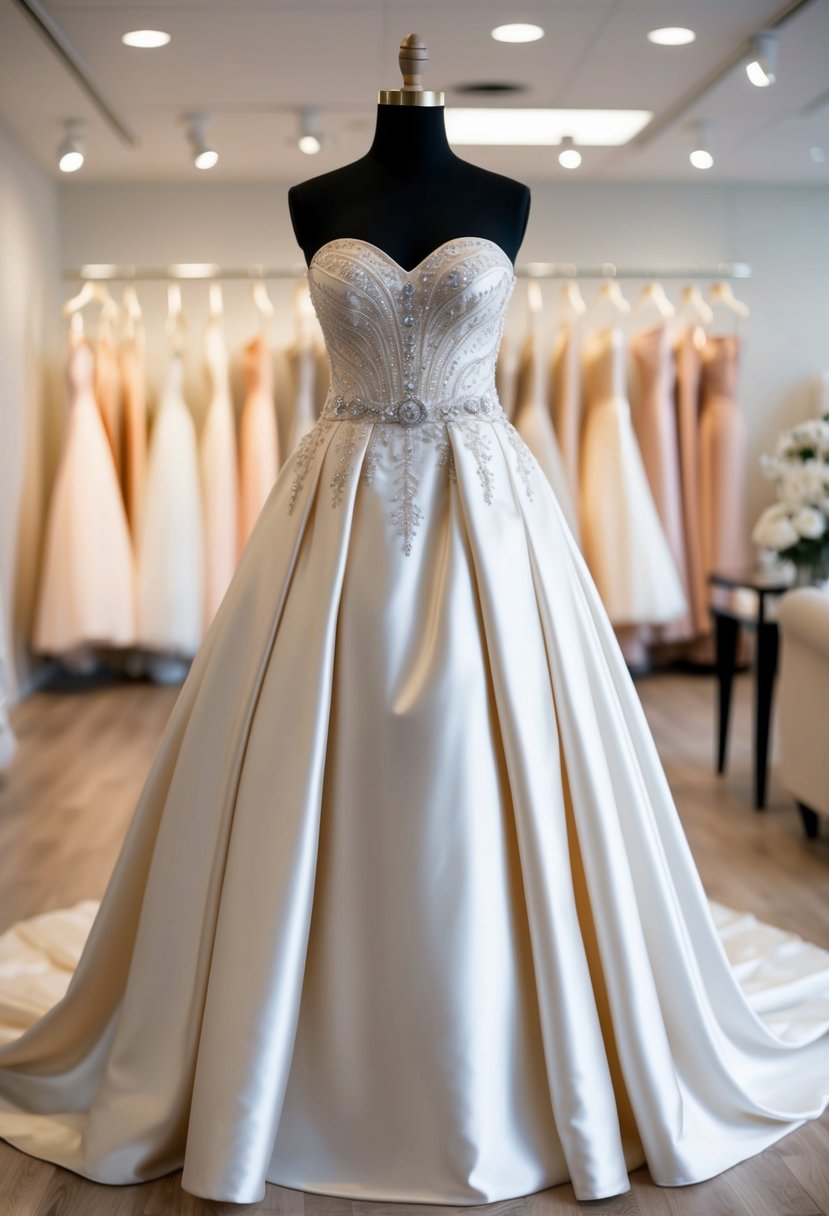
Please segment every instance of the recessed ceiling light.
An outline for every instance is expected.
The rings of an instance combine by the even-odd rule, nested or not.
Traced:
[[[610,146],[624,144],[636,135],[652,117],[652,112],[641,110],[581,110],[530,108],[463,108],[450,107],[445,110],[446,133],[451,144],[473,146],[558,146],[568,134],[579,146]]]
[[[165,31],[157,30],[144,29],[129,31],[123,35],[121,40],[125,45],[136,48],[149,49],[159,48],[168,44],[171,40],[171,35]]]
[[[652,43],[663,46],[678,46],[690,44],[695,41],[696,35],[694,31],[685,27],[664,27],[651,30],[647,35],[648,40]]]
[[[542,38],[545,32],[543,28],[535,24],[527,23],[511,23],[495,27],[491,32],[492,38],[500,42],[520,43],[536,41]]]
[[[823,164],[826,160],[826,153],[823,147],[817,146],[812,146],[809,151],[810,160],[817,164]]]
[[[700,148],[692,151],[689,157],[692,166],[701,170],[706,170],[711,168],[714,162],[712,154],[706,149]]]

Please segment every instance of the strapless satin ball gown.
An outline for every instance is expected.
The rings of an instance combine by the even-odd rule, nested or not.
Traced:
[[[183,1167],[182,1186],[194,1194],[247,1204],[262,1199],[265,1181],[357,1199],[473,1204],[524,1194],[570,1179],[580,1200],[627,1190],[629,1170],[646,1161],[657,1184],[695,1183],[759,1151],[823,1109],[829,1096],[828,956],[815,950],[799,979],[781,986],[779,973],[743,992],[700,884],[651,736],[603,608],[547,480],[497,402],[493,370],[514,271],[493,242],[473,237],[446,242],[409,272],[365,240],[335,239],[315,253],[308,277],[332,362],[332,388],[322,415],[287,461],[249,539],[238,569],[176,702],[110,881],[63,999],[0,1050],[0,1136],[30,1153],[107,1183],[132,1183]]]

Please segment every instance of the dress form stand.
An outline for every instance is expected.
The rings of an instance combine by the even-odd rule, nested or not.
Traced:
[[[295,234],[309,264],[316,251],[331,240],[353,238],[373,244],[404,269],[411,270],[438,247],[454,239],[471,235],[496,242],[513,261],[523,238],[529,213],[530,193],[525,185],[462,161],[451,149],[445,132],[443,94],[422,89],[419,72],[428,57],[424,41],[412,33],[402,41],[399,60],[404,82],[401,89],[380,90],[374,139],[367,154],[355,162],[289,189],[289,206]]]

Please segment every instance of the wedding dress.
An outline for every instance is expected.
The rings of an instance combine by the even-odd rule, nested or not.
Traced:
[[[305,1190],[368,1200],[473,1204],[525,1194],[570,1179],[580,1200],[626,1191],[629,1170],[646,1160],[658,1184],[698,1182],[759,1151],[822,1110],[829,1099],[829,956],[815,948],[799,978],[755,966],[748,976],[732,971],[692,860],[642,711],[593,585],[545,476],[502,411],[494,391],[495,356],[514,277],[508,256],[490,240],[470,236],[443,243],[410,272],[365,240],[334,239],[315,252],[308,275],[332,362],[332,391],[320,418],[288,459],[249,539],[233,581],[177,699],[102,902],[65,994],[48,1014],[0,1049],[0,1136],[32,1153],[108,1183],[131,1183],[183,1167],[182,1187],[198,1195],[246,1204],[263,1198],[265,1179]],[[725,913],[727,935],[752,935]]]
[[[227,354],[222,324],[218,317],[210,316],[205,333],[205,362],[211,389],[211,397],[200,438],[199,453],[203,499],[205,582],[204,618],[205,627],[209,626],[230,583],[236,566],[239,542],[238,523],[238,474],[235,421],[231,397]]]

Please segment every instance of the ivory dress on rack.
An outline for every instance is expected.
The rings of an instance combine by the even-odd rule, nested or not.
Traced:
[[[205,337],[205,361],[211,392],[211,397],[200,438],[200,463],[202,484],[205,545],[205,627],[209,626],[231,581],[238,557],[239,529],[238,523],[239,495],[235,418],[230,393],[228,360],[221,317],[213,314],[208,321]]]
[[[204,628],[204,532],[197,441],[193,418],[183,395],[184,368],[181,352],[172,352],[150,438],[143,517],[138,546],[138,641],[150,654],[147,665],[154,678],[180,678],[183,674],[182,663],[192,658],[202,640]]]
[[[70,329],[67,360],[68,410],[64,440],[48,508],[41,575],[32,639],[34,650],[85,663],[89,660],[87,645],[125,647],[135,641],[135,581],[133,551],[124,504],[113,461],[112,452],[93,389],[95,356],[86,337]]]
[[[699,477],[699,447],[701,358],[700,352],[705,340],[704,330],[698,325],[685,327],[676,341],[674,351],[676,374],[676,408],[685,547],[688,577],[688,598],[693,634],[700,637],[710,632],[709,594],[702,552]]]
[[[318,422],[287,461],[242,556],[237,573],[177,699],[98,912],[62,1001],[0,1051],[0,1135],[29,1152],[105,1182],[130,1184],[182,1168],[181,1187],[195,1195],[242,1204],[262,1201],[266,1182],[356,1200],[473,1205],[534,1192],[569,1179],[579,1200],[627,1191],[629,1170],[646,1161],[658,1185],[697,1183],[774,1143],[829,1102],[829,955],[802,943],[781,943],[707,903],[645,719],[600,601],[547,479],[496,400],[495,355],[514,278],[511,260],[493,241],[473,235],[441,244],[409,272],[375,246],[356,239],[332,239],[314,253],[308,273],[333,365],[332,393]],[[30,935],[30,922],[2,942],[0,980]],[[722,943],[735,936],[751,967],[743,989]],[[33,1010],[10,1003],[22,1030]]]
[[[572,500],[577,504],[579,500],[579,461],[582,415],[579,351],[580,327],[575,323],[564,323],[558,328],[550,361],[549,392],[548,404],[553,423]]]
[[[687,571],[675,399],[675,372],[668,325],[662,323],[635,332],[630,339],[630,351],[634,372],[633,417],[636,436],[656,508],[680,578],[685,599],[688,604]],[[654,640],[666,642],[688,639],[693,633],[690,614],[687,610],[683,615],[662,626]]]
[[[244,547],[277,476],[280,462],[276,418],[274,402],[272,352],[265,332],[260,332],[245,345],[243,352],[243,367],[246,383],[246,394],[240,421],[239,444],[240,478],[240,551]]]
[[[565,518],[577,542],[579,538],[579,524],[576,506],[571,494],[547,405],[545,360],[540,333],[536,331],[527,336],[519,361],[516,385],[516,401],[513,423],[537,460],[554,491]]]
[[[119,362],[123,401],[123,491],[130,529],[135,544],[140,533],[147,458],[147,434],[148,430],[146,398],[145,341],[143,325],[138,324],[130,335],[123,340],[119,352]]]
[[[582,367],[585,410],[580,463],[580,514],[583,551],[611,622],[617,626],[664,623],[682,615],[687,609],[679,574],[659,518],[635,436],[626,389],[625,344],[621,327],[609,326],[590,333],[583,344]]]

